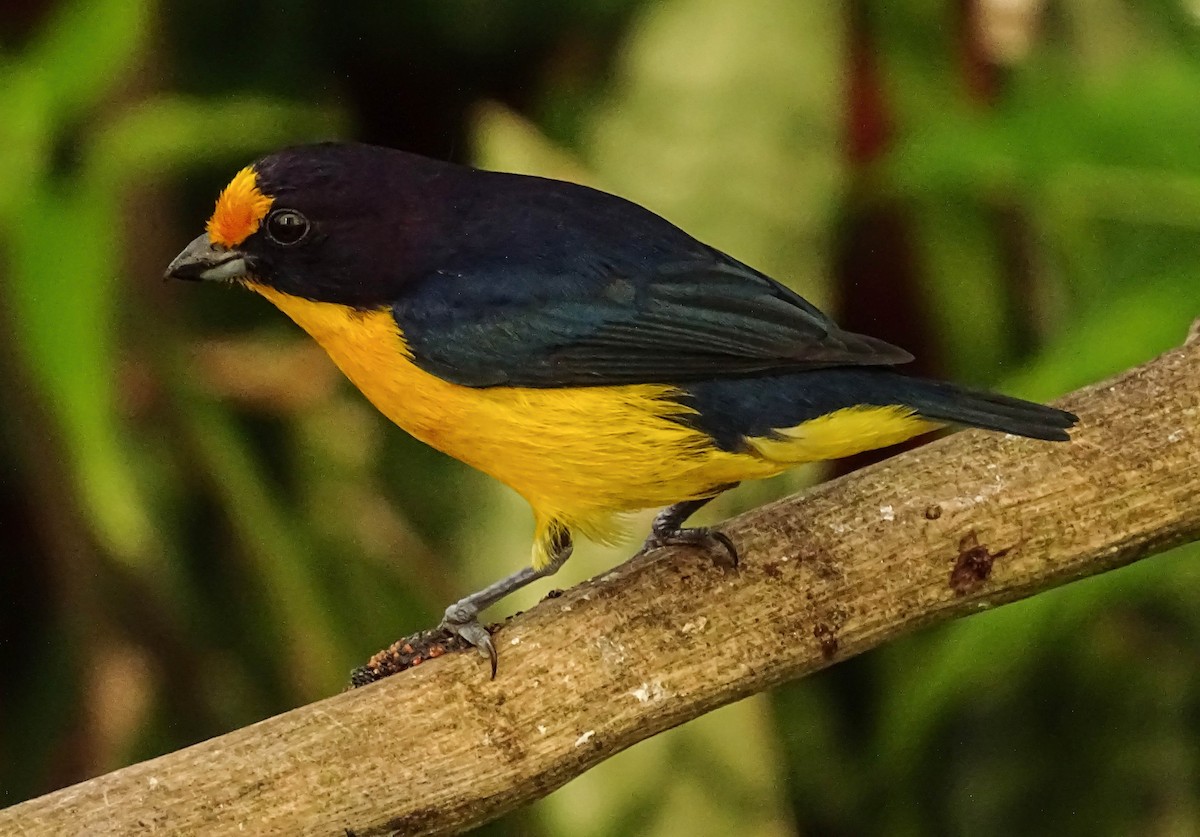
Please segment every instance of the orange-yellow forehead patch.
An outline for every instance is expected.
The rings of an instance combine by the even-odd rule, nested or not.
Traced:
[[[224,247],[237,246],[256,231],[272,205],[273,198],[262,193],[258,188],[254,169],[248,166],[240,170],[219,196],[213,213],[205,227],[211,242]]]

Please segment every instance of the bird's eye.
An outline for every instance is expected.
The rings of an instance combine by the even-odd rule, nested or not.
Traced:
[[[309,221],[298,211],[287,209],[281,209],[273,212],[268,216],[265,227],[268,236],[273,242],[285,246],[295,245],[302,241],[308,234],[310,227]]]

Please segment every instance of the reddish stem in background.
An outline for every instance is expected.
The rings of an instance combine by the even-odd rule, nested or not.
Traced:
[[[850,3],[845,136],[850,185],[847,212],[840,225],[833,263],[839,322],[850,330],[868,333],[910,350],[918,359],[906,369],[917,374],[935,375],[940,367],[923,299],[912,243],[912,231],[899,203],[874,195],[867,173],[889,150],[896,132],[881,76],[865,0]],[[835,469],[843,474],[893,454],[893,448],[882,454],[870,452],[838,462]]]

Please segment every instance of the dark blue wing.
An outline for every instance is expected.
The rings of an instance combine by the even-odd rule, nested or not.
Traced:
[[[628,264],[574,264],[570,271],[539,272],[537,263],[435,273],[410,286],[392,309],[419,366],[444,379],[466,386],[552,387],[690,381],[835,366],[894,365],[912,360],[909,354],[880,340],[843,331],[799,295],[745,266],[710,250],[711,258],[692,256],[681,262],[656,265],[648,272]]]

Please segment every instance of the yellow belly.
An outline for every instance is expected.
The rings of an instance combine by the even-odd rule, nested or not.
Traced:
[[[672,399],[678,392],[665,384],[533,389],[508,387],[472,388],[449,383],[418,368],[391,314],[387,310],[361,312],[347,307],[295,298],[262,285],[250,284],[316,339],[345,374],[384,415],[418,439],[498,479],[522,494],[534,509],[538,532],[535,541],[535,564],[544,559],[546,542],[553,527],[567,527],[599,541],[612,538],[614,514],[708,496],[720,485],[775,475],[797,463],[838,457],[910,438],[932,426],[902,408],[852,408],[785,431],[779,438],[752,440],[746,452],[734,453],[718,449],[708,435],[674,420],[691,410]]]

